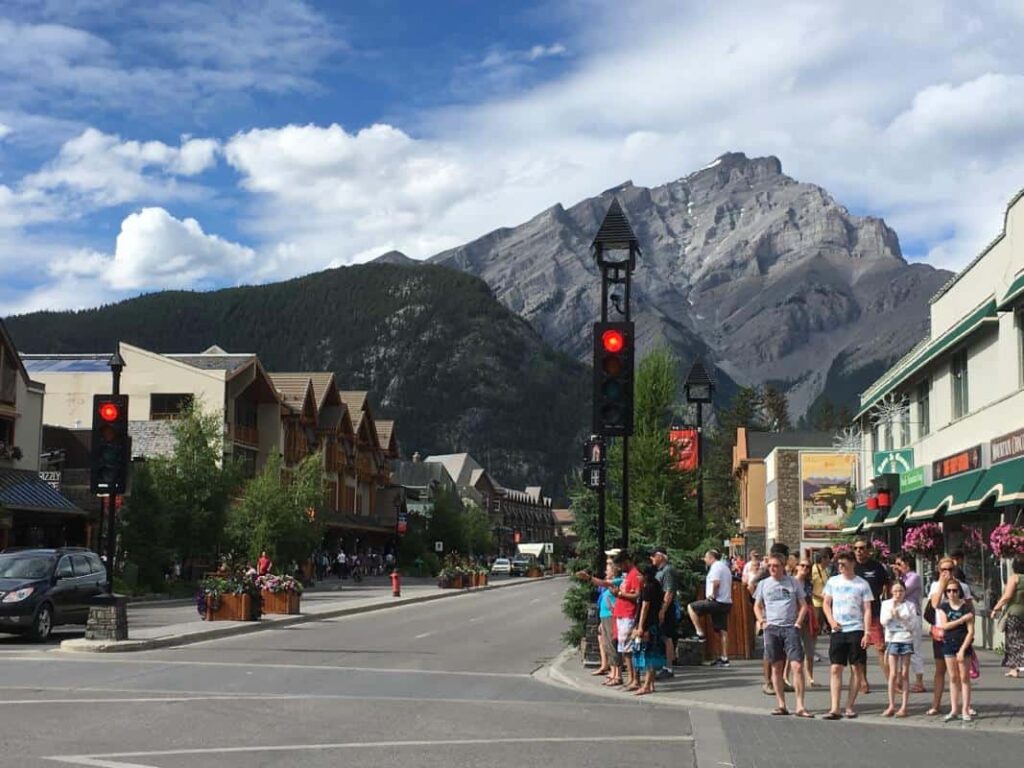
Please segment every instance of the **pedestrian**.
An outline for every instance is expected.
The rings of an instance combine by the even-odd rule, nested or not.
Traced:
[[[612,617],[615,621],[614,631],[617,642],[616,646],[625,674],[625,689],[636,691],[640,685],[633,666],[632,649],[633,631],[637,614],[637,605],[640,595],[642,577],[627,551],[610,550],[617,553],[613,557],[621,572],[625,574],[618,586],[607,579],[600,579],[583,570],[577,573],[578,578],[595,586],[604,586],[609,588],[616,599],[612,609]]]
[[[651,561],[658,571],[656,575],[663,592],[663,603],[659,608],[659,621],[664,644],[666,662],[656,675],[661,678],[670,678],[674,676],[673,665],[676,658],[676,642],[678,638],[678,628],[681,612],[677,599],[678,576],[676,570],[669,560],[667,550],[663,547],[656,547],[651,554]]]
[[[750,560],[745,564],[741,573],[741,582],[745,587],[749,585],[751,581],[758,578],[761,574],[763,568],[761,552],[753,548],[750,553]]]
[[[257,564],[257,575],[264,575],[270,572],[273,565],[272,561],[268,556],[266,551],[264,549],[258,559]]]
[[[705,600],[691,602],[687,607],[688,614],[695,629],[698,639],[704,640],[706,636],[701,632],[699,617],[705,615],[711,615],[713,630],[718,633],[721,645],[719,658],[713,661],[711,667],[729,667],[727,640],[728,636],[728,620],[732,605],[732,575],[728,567],[722,562],[720,553],[712,548],[706,552],[704,559],[708,570],[705,581]]]
[[[886,599],[891,578],[885,566],[870,556],[867,539],[859,538],[854,543],[852,548],[855,558],[855,573],[870,585],[874,599],[871,606],[872,620],[867,630],[868,647],[874,647],[884,677],[888,676],[885,655],[885,643],[883,631],[879,620],[882,600]],[[861,693],[868,694],[870,690],[867,673],[867,658],[864,659],[861,678]]]
[[[943,591],[945,599],[936,610],[937,624],[942,633],[943,652],[948,674],[951,703],[950,711],[944,719],[947,723],[959,717],[966,722],[972,721],[971,698],[971,680],[969,671],[974,633],[974,613],[964,598],[964,593],[958,581],[954,579],[949,582]]]
[[[835,574],[831,572],[833,561],[833,550],[827,546],[815,554],[811,572],[813,616],[819,632],[828,630],[823,611],[824,593],[824,587],[829,578]]]
[[[792,553],[788,555],[786,562],[785,569],[786,574],[795,578],[798,576],[799,558],[797,554]]]
[[[783,678],[788,665],[797,697],[795,713],[798,717],[813,718],[812,714],[806,709],[803,664],[805,653],[801,639],[802,628],[808,617],[808,605],[805,599],[803,585],[795,578],[784,573],[784,561],[780,555],[771,555],[768,559],[769,576],[758,583],[755,592],[754,610],[757,620],[757,627],[764,632],[764,657],[770,664],[777,706],[772,712],[773,715],[788,715]]]
[[[897,576],[905,588],[905,600],[917,610],[920,620],[922,608],[923,582],[920,576],[915,569],[915,558],[907,553],[901,553],[896,556],[894,569]],[[920,625],[912,638],[913,649],[910,662],[910,672],[915,676],[915,684],[910,688],[911,693],[924,693],[926,690],[923,679],[924,667],[923,657],[920,651],[921,637],[921,630]]]
[[[805,558],[799,558],[796,579],[801,586],[804,600],[807,607],[807,614],[800,626],[801,632],[801,640],[804,652],[803,670],[806,677],[806,685],[814,688],[817,684],[814,679],[814,667],[817,635],[819,631],[813,608],[813,584],[811,576],[811,563]]]
[[[945,596],[945,590],[950,583],[958,583],[964,599],[973,611],[973,601],[970,589],[966,582],[957,580],[954,576],[955,561],[949,556],[941,558],[938,564],[939,578],[931,583],[922,618],[933,627],[938,627],[937,611]],[[943,643],[940,634],[932,632],[932,653],[935,664],[932,705],[925,713],[930,716],[936,716],[941,713],[943,693],[946,687],[947,666],[945,660]],[[970,710],[971,715],[976,714]]]
[[[1000,614],[1005,612],[1004,639],[1004,657],[1001,666],[1009,668],[1004,676],[1018,678],[1024,673],[1024,577],[1024,555],[1017,554],[1012,561],[1012,569],[1002,596],[993,607],[992,612],[993,617],[998,619]]]
[[[765,695],[774,696],[774,686],[772,682],[772,670],[770,662],[762,655],[762,674],[763,678],[762,691]],[[752,576],[746,587],[752,603],[756,589],[758,583],[770,575],[764,561],[762,559],[760,573],[756,576]],[[769,556],[777,555],[784,560],[788,560],[789,548],[784,542],[775,542],[770,546]],[[786,690],[793,690],[791,686],[786,686]]]
[[[871,605],[874,599],[870,585],[855,573],[853,556],[844,552],[837,556],[839,575],[831,577],[825,585],[823,606],[825,615],[831,629],[829,654],[830,664],[830,711],[823,719],[837,720],[843,717],[856,718],[855,704],[861,688],[862,670],[867,658],[866,651],[872,619]],[[844,669],[847,665],[852,668],[853,680],[849,687],[845,711],[840,713],[840,704]]]
[[[606,580],[610,582],[610,586],[601,588],[599,600],[599,619],[603,645],[602,664],[607,674],[607,678],[603,685],[610,686],[622,686],[621,661],[618,651],[613,611],[616,598],[613,590],[618,588],[623,582],[619,566],[612,558],[608,558],[606,565]]]
[[[637,697],[655,692],[655,681],[657,672],[666,666],[665,647],[661,636],[659,615],[664,604],[663,591],[657,577],[657,567],[652,564],[645,566],[642,573],[638,618],[632,634],[633,640],[633,661],[637,679],[643,681],[634,693]]]
[[[882,603],[880,614],[880,623],[884,628],[889,672],[887,689],[888,693],[888,708],[881,714],[885,717],[906,717],[910,691],[909,680],[911,660],[914,650],[913,638],[920,633],[920,620],[916,606],[906,599],[907,590],[902,581],[897,580],[892,583],[892,597]],[[901,705],[897,711],[895,699],[898,690],[901,695]]]

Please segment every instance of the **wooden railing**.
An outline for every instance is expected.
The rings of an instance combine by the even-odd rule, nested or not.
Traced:
[[[255,446],[259,446],[259,432],[258,427],[247,425],[233,424],[230,429],[231,437],[233,441]]]

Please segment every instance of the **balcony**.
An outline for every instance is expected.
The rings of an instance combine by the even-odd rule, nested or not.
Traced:
[[[258,447],[259,443],[259,432],[258,427],[249,425],[232,424],[229,428],[229,434],[232,441],[251,446]]]

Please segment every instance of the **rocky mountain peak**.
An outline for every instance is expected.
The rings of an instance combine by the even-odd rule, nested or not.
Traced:
[[[386,264],[402,266],[410,266],[418,264],[418,261],[397,250],[393,250],[383,254],[372,260],[371,263],[380,264]]]

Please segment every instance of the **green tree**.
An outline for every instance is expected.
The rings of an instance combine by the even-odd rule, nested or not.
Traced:
[[[244,555],[254,562],[264,550],[278,566],[284,567],[293,561],[300,563],[306,560],[322,538],[322,527],[317,521],[317,512],[322,508],[324,496],[321,453],[315,453],[304,458],[290,477],[283,476],[280,456],[272,455],[260,474],[249,482],[240,501],[232,507],[229,516],[229,535],[233,550]]]
[[[465,505],[465,512],[462,519],[464,530],[463,534],[468,553],[475,556],[490,554],[493,548],[493,539],[489,516],[475,504],[468,501]]]
[[[463,506],[461,500],[454,491],[444,490],[438,492],[434,500],[434,505],[428,527],[428,541],[432,543],[438,541],[443,542],[445,556],[454,553],[466,553],[468,548],[465,533],[465,527],[463,521]]]
[[[164,586],[164,575],[173,555],[167,545],[168,527],[162,500],[151,466],[147,462],[133,466],[131,492],[118,516],[119,532],[122,547],[128,560],[138,567],[138,585],[159,592]]]
[[[719,541],[735,533],[739,508],[738,489],[732,473],[733,452],[736,445],[736,433],[739,426],[751,429],[764,429],[762,394],[754,387],[741,387],[736,393],[728,407],[717,410],[717,427],[708,434],[704,453],[703,480],[705,521],[707,534],[714,540]]]
[[[792,428],[786,394],[771,384],[766,384],[763,388],[761,395],[761,419],[764,425],[769,431],[776,432],[788,431]]]

